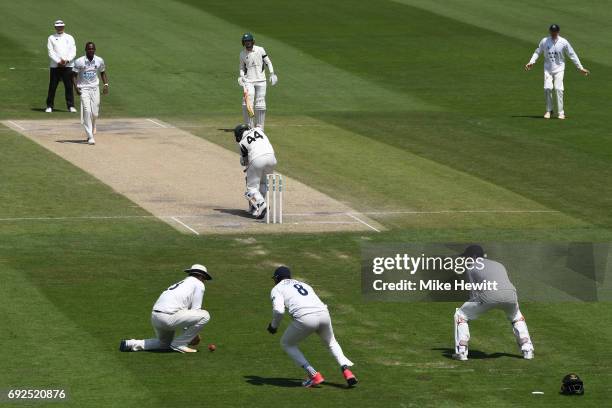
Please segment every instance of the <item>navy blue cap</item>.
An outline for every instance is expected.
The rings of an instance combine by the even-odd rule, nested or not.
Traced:
[[[484,252],[483,248],[479,245],[469,245],[465,250],[465,251],[460,255],[464,257],[475,258],[483,258],[484,256]]]
[[[285,266],[280,266],[274,271],[273,278],[277,280],[288,278],[291,278],[291,272],[289,268]]]
[[[560,30],[560,29],[559,25],[555,24],[553,24],[549,27],[549,31],[554,32],[559,32]]]

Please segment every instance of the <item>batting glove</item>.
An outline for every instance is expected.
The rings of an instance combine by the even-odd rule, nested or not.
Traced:
[[[267,331],[271,334],[275,334],[277,332],[277,328],[272,327],[271,323],[270,323],[267,328]]]
[[[271,74],[270,75],[270,84],[273,86],[277,84],[278,80],[277,76],[273,73]]]
[[[239,86],[244,87],[246,85],[245,78],[242,76],[241,76],[237,79]]]

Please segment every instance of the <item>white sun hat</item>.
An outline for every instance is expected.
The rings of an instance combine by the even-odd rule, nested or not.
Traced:
[[[187,273],[191,273],[198,274],[204,276],[205,280],[212,280],[212,276],[208,273],[207,269],[204,265],[198,264],[193,264],[190,268],[183,270]]]

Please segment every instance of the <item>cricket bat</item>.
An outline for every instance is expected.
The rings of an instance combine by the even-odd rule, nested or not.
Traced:
[[[243,87],[243,96],[247,109],[248,114],[250,118],[254,117],[254,112],[253,107],[250,102],[249,100],[247,87]]]

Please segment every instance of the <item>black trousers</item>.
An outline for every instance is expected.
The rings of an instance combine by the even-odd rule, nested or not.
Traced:
[[[72,67],[58,67],[56,68],[50,68],[50,75],[48,93],[46,104],[49,107],[53,108],[56,90],[60,80],[64,83],[66,103],[68,108],[73,107],[74,105],[74,97],[72,83],[72,76],[73,74]]]

